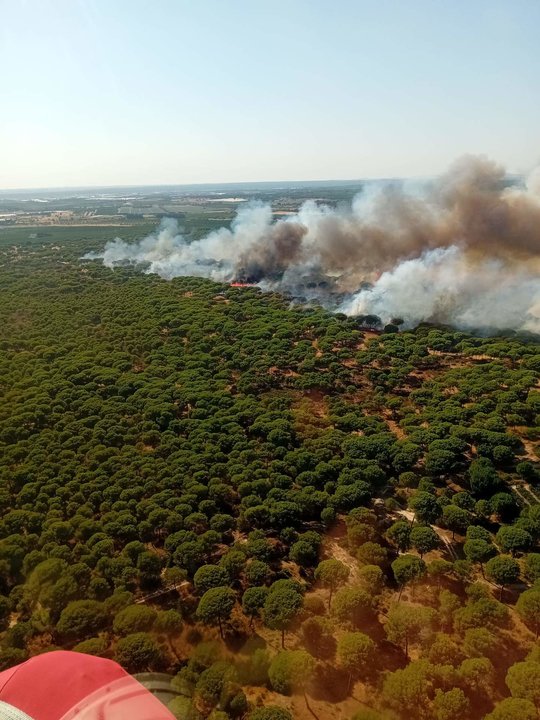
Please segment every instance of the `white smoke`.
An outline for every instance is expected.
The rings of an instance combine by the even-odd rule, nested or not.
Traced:
[[[198,276],[226,282],[233,280],[238,272],[237,263],[240,256],[255,249],[272,228],[272,210],[269,205],[254,203],[239,210],[229,229],[224,227],[199,240],[192,241],[180,233],[177,220],[164,217],[157,231],[137,243],[130,244],[119,238],[107,243],[102,253],[89,253],[84,259],[102,259],[105,266],[111,268],[123,264],[144,265],[147,273],[155,273],[167,279],[182,276]]]
[[[271,206],[259,203],[242,205],[230,228],[222,228],[195,242],[179,232],[177,221],[165,218],[156,232],[132,245],[118,238],[106,245],[103,252],[86,257],[99,258],[110,268],[123,264],[134,264],[168,279],[179,276],[200,276],[221,282],[242,281],[256,282],[263,290],[279,290],[299,300],[312,300],[350,315],[378,315],[384,324],[394,317],[402,317],[408,327],[426,321],[451,324],[468,329],[523,329],[540,333],[540,170],[534,171],[522,187],[509,183],[502,168],[482,158],[467,158],[460,161],[429,190],[406,189],[395,184],[370,187],[347,207],[331,208],[308,200],[296,214],[274,222]]]
[[[489,328],[498,329],[524,329],[540,333],[540,277],[524,272],[522,268],[509,268],[500,261],[487,259],[476,264],[472,267],[464,252],[456,246],[428,251],[418,258],[402,262],[391,271],[383,273],[371,289],[360,291],[345,301],[339,309],[349,315],[375,314],[386,320],[393,317],[401,317],[409,327],[424,321],[437,322],[469,329]]]

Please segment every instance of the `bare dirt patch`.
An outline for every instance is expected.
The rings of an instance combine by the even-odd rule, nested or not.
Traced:
[[[534,462],[539,462],[539,456],[538,452],[539,448],[539,443],[530,440],[523,436],[523,432],[527,428],[517,427],[514,428],[522,444],[525,451],[524,453],[520,454],[520,457],[525,458]]]
[[[405,433],[402,428],[398,425],[399,424],[387,415],[386,414],[384,418],[386,423],[391,431],[393,433],[399,438],[397,439],[403,440],[407,437]]]
[[[268,368],[268,374],[273,376],[292,377],[299,377],[299,373],[296,372],[289,368],[283,369],[276,366],[272,366]]]
[[[324,556],[328,558],[333,558],[338,560],[348,567],[350,572],[347,584],[353,585],[358,583],[360,579],[359,574],[359,562],[342,544],[345,540],[346,529],[344,523],[340,522],[327,533],[323,541],[322,551]]]
[[[327,418],[328,414],[328,410],[326,400],[326,395],[322,392],[313,388],[302,393],[294,404],[294,410],[300,415],[310,415],[319,418]]]

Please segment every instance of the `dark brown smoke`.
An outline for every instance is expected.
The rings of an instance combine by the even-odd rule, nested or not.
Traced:
[[[484,255],[521,258],[525,259],[540,254],[540,198],[510,188],[503,168],[485,158],[467,157],[456,162],[450,170],[438,183],[435,194],[441,205],[443,218],[447,218],[448,227],[440,239],[440,245],[459,244],[475,252]]]
[[[242,277],[251,282],[257,282],[268,277],[275,278],[281,276],[289,266],[301,260],[302,241],[307,231],[306,227],[299,223],[277,223],[268,227],[268,232],[260,238],[259,242],[240,254],[238,258],[238,279]]]

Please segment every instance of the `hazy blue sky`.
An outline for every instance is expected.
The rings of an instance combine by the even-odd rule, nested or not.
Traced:
[[[0,0],[0,188],[18,187],[346,178],[423,175],[441,172],[457,155],[482,152],[507,165],[511,171],[525,171],[540,160],[540,0],[265,0]]]

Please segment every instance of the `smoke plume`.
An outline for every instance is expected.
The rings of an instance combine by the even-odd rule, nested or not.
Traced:
[[[466,157],[455,163],[446,174],[419,192],[390,182],[364,191],[347,207],[332,208],[307,201],[295,215],[274,221],[270,205],[252,204],[241,207],[230,229],[224,227],[195,242],[179,233],[176,221],[167,218],[156,232],[135,245],[116,238],[98,255],[108,267],[128,263],[137,264],[165,278],[193,275],[226,282],[254,282],[265,290],[279,290],[301,301],[316,301],[330,308],[352,315],[376,314],[384,322],[399,315],[409,327],[422,321],[447,323],[470,329],[525,329],[540,333],[540,172],[535,171],[524,186],[509,181],[503,168],[484,158]]]

